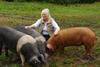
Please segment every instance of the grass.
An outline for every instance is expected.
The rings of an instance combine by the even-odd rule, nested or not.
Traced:
[[[37,18],[40,18],[40,13],[43,8],[49,8],[52,16],[59,22],[66,22],[67,24],[67,20],[69,23],[70,21],[77,22],[82,22],[80,21],[85,22],[98,22],[99,24],[100,12],[100,5],[99,5],[100,3],[95,3],[90,5],[88,4],[83,5],[85,4],[80,5],[82,4],[69,5],[67,6],[57,5],[51,4],[47,3],[49,4],[41,3],[42,2],[38,3],[34,2],[35,3],[29,3],[23,2],[25,3],[20,3],[16,2],[18,3],[6,2],[0,2],[0,14],[4,16],[7,16],[7,18],[14,18],[15,20],[11,20],[11,25],[12,23],[12,22],[16,22],[19,24],[19,21],[18,22],[16,20],[21,20],[20,21],[22,22],[20,23],[27,24],[27,22],[29,21],[30,21],[29,24],[32,24],[32,20],[33,21],[37,20]],[[8,22],[10,22],[9,20]],[[27,21],[26,23],[25,21],[26,21]]]
[[[65,48],[64,54],[60,55],[59,53],[55,53],[49,60],[49,66],[44,66],[47,67],[100,67],[100,44],[99,46],[100,42],[100,4],[99,2],[91,4],[77,4],[64,6],[62,5],[58,5],[47,3],[36,2],[30,3],[25,2],[23,3],[15,2],[17,3],[7,2],[0,2],[0,26],[8,25],[9,26],[25,25],[29,25],[33,23],[39,18],[40,18],[40,14],[42,9],[45,8],[49,8],[52,16],[58,23],[61,28],[65,28],[79,26],[84,26],[89,27],[95,32],[98,39],[94,48],[94,55],[96,58],[96,60],[94,61],[81,63],[79,64],[76,63],[78,60],[81,55],[82,57],[83,51],[84,53],[84,49],[83,47],[79,47],[79,50],[77,50],[77,47],[69,47]],[[0,66],[2,66],[2,62],[3,62],[7,59],[4,55],[4,54],[0,56]],[[9,65],[7,66],[9,67],[20,67],[19,64],[11,64]]]

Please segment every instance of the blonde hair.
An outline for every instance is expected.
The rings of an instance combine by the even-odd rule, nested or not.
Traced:
[[[42,10],[41,13],[41,18],[43,22],[43,19],[42,14],[44,14],[48,15],[50,21],[51,17],[51,16],[48,8],[46,8]]]

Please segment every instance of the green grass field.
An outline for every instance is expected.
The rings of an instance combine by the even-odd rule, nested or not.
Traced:
[[[98,2],[99,3],[87,4],[77,4],[65,6],[61,5],[54,5],[54,4],[37,2],[29,3],[23,2],[25,3],[20,3],[16,2],[18,3],[6,2],[0,2],[0,26],[4,26],[6,25],[10,26],[14,27],[12,26],[23,25],[29,25],[33,23],[39,18],[40,18],[40,14],[42,9],[45,8],[49,8],[52,16],[58,23],[61,28],[66,28],[70,27],[81,26],[90,27],[96,34],[97,38],[98,38],[94,48],[93,54],[96,58],[96,60],[88,62],[86,62],[78,63],[78,61],[79,57],[83,55],[84,49],[82,46],[77,48],[78,47],[69,47],[65,48],[64,54],[60,55],[59,53],[55,53],[48,61],[48,65],[43,67],[100,67],[100,3]],[[4,56],[4,54],[0,56],[0,67],[20,67],[19,64],[13,64],[7,65],[3,63],[7,58],[8,60],[8,58]]]

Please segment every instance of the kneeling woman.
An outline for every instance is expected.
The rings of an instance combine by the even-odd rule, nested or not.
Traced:
[[[32,28],[30,27],[37,28],[37,26],[40,30],[40,33],[45,37],[46,41],[47,41],[52,34],[57,35],[59,30],[60,30],[60,28],[53,18],[51,16],[49,12],[49,9],[43,9],[41,13],[41,18],[36,21],[37,22],[29,26],[25,26],[25,28]]]

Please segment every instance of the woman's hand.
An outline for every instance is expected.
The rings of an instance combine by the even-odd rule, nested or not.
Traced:
[[[54,36],[57,36],[58,34],[58,32],[54,32]]]
[[[60,30],[56,30],[54,33],[54,36],[57,36],[59,31]]]
[[[25,29],[32,28],[29,26],[25,26]]]

